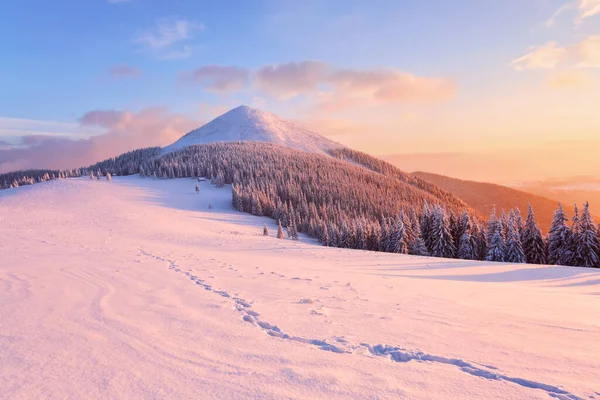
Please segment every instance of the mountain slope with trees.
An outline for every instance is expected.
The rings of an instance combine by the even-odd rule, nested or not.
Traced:
[[[489,215],[494,207],[498,210],[505,210],[506,212],[516,207],[523,211],[527,210],[528,204],[531,204],[536,212],[540,226],[544,232],[548,232],[552,222],[553,214],[557,207],[558,201],[523,191],[500,185],[489,183],[464,180],[431,173],[418,171],[411,174],[451,193],[462,200],[475,210],[484,215]],[[567,206],[566,209],[569,213],[573,212],[573,206]]]

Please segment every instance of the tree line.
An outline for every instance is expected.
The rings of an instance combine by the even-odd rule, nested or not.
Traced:
[[[390,164],[367,154],[348,149],[330,150],[332,157],[300,151],[266,143],[244,142],[225,142],[191,146],[162,156],[160,148],[141,149],[68,173],[72,176],[95,174],[129,175],[134,173],[161,178],[208,177],[217,186],[232,185],[232,205],[238,210],[275,219],[294,236],[301,232],[317,239],[326,246],[428,256],[505,262],[600,267],[600,227],[595,227],[588,204],[569,221],[562,206],[557,210],[549,234],[544,237],[536,221],[533,209],[529,207],[526,218],[516,209],[497,215],[495,210],[487,221],[458,198],[434,185],[405,173]],[[51,175],[43,172],[40,179],[65,176],[65,171],[58,171]],[[7,180],[0,174],[0,183]]]

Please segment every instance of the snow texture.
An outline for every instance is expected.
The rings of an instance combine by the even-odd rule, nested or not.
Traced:
[[[300,150],[317,153],[326,153],[328,149],[345,147],[316,133],[308,130],[295,123],[284,119],[274,114],[244,106],[240,106],[231,110],[199,128],[190,132],[174,143],[164,148],[162,153],[167,153],[196,144],[219,142],[248,141],[265,142],[272,143]]]
[[[600,395],[600,272],[593,269],[441,259],[323,247],[300,233],[298,241],[275,239],[276,221],[232,210],[230,185],[219,189],[207,182],[200,182],[200,192],[195,193],[195,179],[156,180],[136,176],[99,181],[86,178],[55,181],[0,192],[0,381],[0,398],[21,399],[44,398],[153,398],[376,399],[399,398],[422,399],[593,399]],[[265,222],[271,235],[262,236]]]

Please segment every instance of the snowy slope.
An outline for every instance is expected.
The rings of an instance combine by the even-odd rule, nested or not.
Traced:
[[[294,123],[281,118],[274,114],[244,106],[240,106],[231,110],[199,128],[190,132],[174,143],[164,148],[165,153],[180,149],[191,145],[216,142],[247,141],[267,142],[310,152],[324,152],[330,148],[338,148],[343,146],[316,133],[308,130]]]
[[[196,195],[192,179],[156,180],[134,176],[106,182],[81,179],[54,181],[0,192],[0,399],[118,398],[123,399],[164,398],[189,399],[257,398],[270,399],[551,399],[599,398],[600,394],[600,271],[581,268],[520,265],[426,258],[322,247],[304,236],[297,242],[276,239],[274,221],[231,210],[231,190],[204,183]],[[262,224],[269,224],[270,236],[262,237]]]

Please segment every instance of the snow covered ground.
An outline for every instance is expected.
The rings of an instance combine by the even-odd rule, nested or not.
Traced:
[[[0,191],[0,398],[21,399],[138,398],[175,399],[234,398],[495,399],[600,399],[600,272],[590,269],[497,264],[415,257],[322,247],[304,236],[299,242],[277,240],[274,221],[231,210],[231,192],[203,182],[197,195],[192,179],[156,180],[134,176],[108,182],[77,178]],[[269,224],[270,237],[262,237],[262,223]]]

